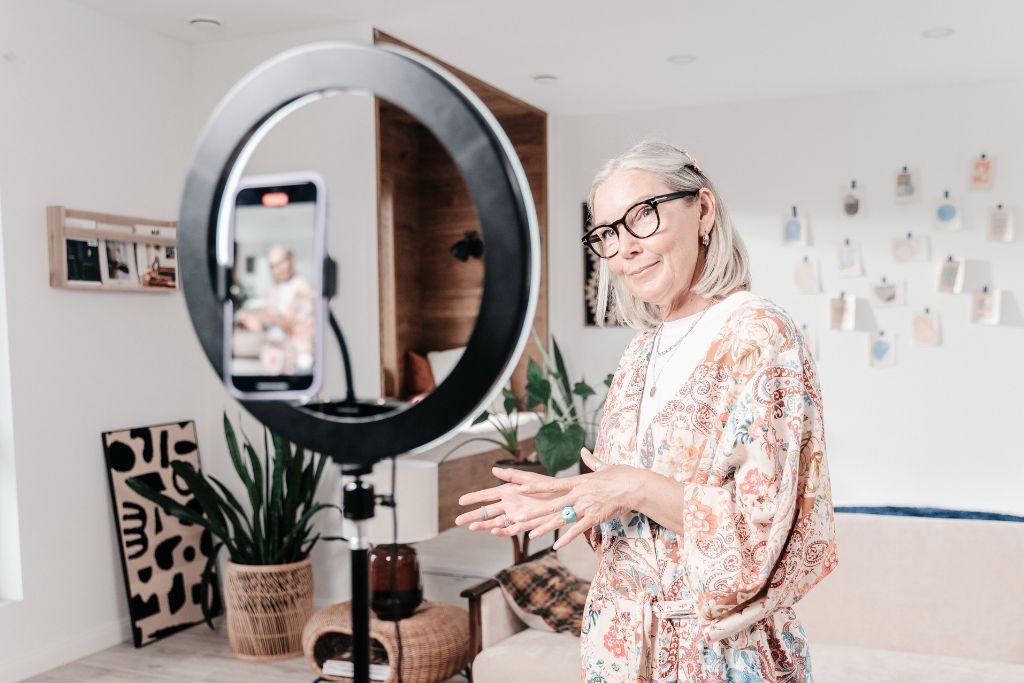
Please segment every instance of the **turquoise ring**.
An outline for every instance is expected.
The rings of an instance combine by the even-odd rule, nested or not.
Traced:
[[[565,523],[569,524],[573,523],[577,521],[577,515],[572,505],[568,505],[563,508],[562,513],[562,517]]]

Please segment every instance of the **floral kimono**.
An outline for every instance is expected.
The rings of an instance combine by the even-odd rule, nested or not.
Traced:
[[[603,463],[640,466],[683,483],[677,511],[684,533],[677,533],[636,512],[597,525],[591,538],[601,562],[588,596],[581,635],[582,679],[587,683],[812,681],[808,642],[792,606],[838,564],[823,428],[822,402],[815,365],[804,340],[786,312],[765,298],[753,297],[733,311],[692,373],[642,434],[637,434],[640,401],[654,335],[642,332],[628,345],[611,384],[594,455]]]

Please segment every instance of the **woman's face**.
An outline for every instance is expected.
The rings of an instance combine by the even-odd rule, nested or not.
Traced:
[[[661,225],[654,234],[639,240],[618,225],[618,252],[607,260],[614,274],[622,279],[631,293],[640,300],[660,306],[665,314],[681,304],[693,285],[698,264],[703,267],[699,240],[714,224],[714,197],[708,189],[702,189],[698,197],[677,199],[661,203],[657,207]],[[620,219],[629,208],[638,202],[674,191],[655,175],[642,170],[622,169],[615,172],[596,189],[593,202],[594,225],[607,224]]]

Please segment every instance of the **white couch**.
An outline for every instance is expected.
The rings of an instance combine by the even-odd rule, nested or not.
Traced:
[[[809,637],[814,678],[817,683],[977,683],[1024,683],[1024,523],[838,513],[837,518],[840,563],[836,570],[795,607]],[[462,593],[470,600],[471,640],[473,683],[579,681],[577,638],[529,628],[511,611],[496,581],[491,580]],[[592,550],[581,540],[557,552],[568,568],[581,577],[591,578],[597,566]]]

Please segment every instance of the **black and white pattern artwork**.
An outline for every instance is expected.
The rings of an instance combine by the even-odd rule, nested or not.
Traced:
[[[171,516],[127,486],[127,479],[136,478],[146,483],[153,489],[201,513],[201,509],[188,487],[171,469],[171,462],[181,460],[199,468],[199,454],[194,421],[186,421],[103,433],[103,442],[128,599],[134,645],[140,647],[202,621],[202,574],[213,544],[209,532]],[[214,595],[213,607],[214,615],[220,612],[219,599]]]

